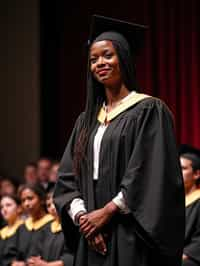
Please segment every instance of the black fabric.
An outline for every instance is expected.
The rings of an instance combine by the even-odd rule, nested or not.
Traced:
[[[79,117],[62,159],[59,171],[59,179],[56,185],[54,196],[55,203],[63,224],[63,230],[67,238],[71,240],[74,236],[69,233],[79,230],[74,225],[69,227],[70,219],[67,214],[66,208],[75,197],[83,197],[88,211],[103,207],[108,202],[122,190],[131,214],[127,215],[119,214],[113,217],[109,225],[104,229],[108,234],[107,244],[108,252],[107,256],[102,256],[89,249],[86,242],[82,236],[78,242],[76,251],[75,266],[153,266],[157,265],[168,266],[180,266],[184,239],[184,228],[185,212],[183,183],[173,130],[173,122],[168,108],[158,99],[150,98],[142,101],[122,113],[112,120],[105,132],[101,144],[99,171],[99,178],[94,191],[93,182],[93,140],[99,125],[98,121],[90,137],[87,152],[87,166],[82,165],[80,177],[75,176],[72,169],[73,153],[74,145],[84,113]]]
[[[185,241],[184,252],[182,252],[192,259],[196,261],[200,266],[200,201],[199,199],[197,200],[188,206],[187,205],[186,212],[186,222]]]
[[[63,231],[61,231],[54,233],[51,232],[51,224],[48,224],[48,233],[44,241],[43,242],[43,246],[41,255],[42,259],[43,259],[48,262],[52,262],[58,260],[59,260],[63,261],[64,265],[67,266],[72,266],[73,264],[73,255],[70,253],[65,244]]]
[[[182,266],[199,266],[200,264],[199,263],[194,261],[190,259],[186,259],[188,260],[184,260],[182,264]]]
[[[17,233],[14,234],[14,235],[6,239],[0,239],[0,265],[3,266],[10,266],[12,261],[16,260],[17,256]]]
[[[28,230],[25,224],[24,224],[19,228],[18,233],[18,237],[17,241],[18,245],[18,254],[17,259],[20,260],[25,261],[32,256],[41,256],[43,248],[44,248],[43,244],[45,240],[48,236],[49,232],[49,228],[48,226],[49,222],[48,222],[40,228],[36,230],[31,230],[33,231]]]
[[[129,45],[127,41],[120,33],[116,32],[112,32],[108,31],[110,32],[104,32],[97,37],[93,42],[93,43],[106,40],[115,41],[119,42],[123,48],[125,50],[126,50],[130,57],[130,49]]]
[[[147,26],[142,25],[119,20],[108,17],[101,16],[97,15],[93,15],[92,18],[90,32],[89,40],[89,44],[91,44],[96,38],[98,36],[105,32],[115,32],[119,33],[124,36],[124,37],[128,42],[131,50],[133,54],[139,54],[144,45],[144,39],[147,28]]]

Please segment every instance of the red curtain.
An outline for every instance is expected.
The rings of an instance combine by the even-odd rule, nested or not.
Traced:
[[[188,143],[200,148],[200,128],[199,124],[200,110],[199,99],[200,101],[200,21],[199,17],[200,7],[200,0],[180,1],[164,1],[156,0],[153,6],[149,5],[151,1],[143,1],[146,19],[150,26],[150,30],[147,34],[147,39],[145,52],[141,61],[139,59],[138,70],[138,77],[145,91],[164,100],[168,105],[174,114],[176,126],[177,136],[179,143]]]

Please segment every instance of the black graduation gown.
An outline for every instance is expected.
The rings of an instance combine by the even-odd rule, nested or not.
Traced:
[[[52,228],[53,225],[55,225],[55,221],[51,222],[53,223],[48,224],[48,228],[49,232],[47,236],[43,242],[43,247],[41,256],[42,258],[43,259],[48,262],[52,262],[58,260],[62,260],[65,266],[72,266],[73,264],[73,255],[70,253],[65,244],[64,237],[64,235],[61,229],[61,226],[56,226],[56,228],[54,231]]]
[[[81,166],[81,176],[77,177],[73,174],[72,165],[74,144],[78,135],[83,114],[79,116],[61,161],[59,172],[59,177],[54,194],[54,198],[57,209],[60,214],[65,237],[71,240],[71,248],[75,247],[77,252],[75,260],[75,266],[93,266],[97,265],[110,266],[153,266],[157,265],[168,266],[180,266],[184,239],[185,215],[184,190],[182,177],[174,134],[174,126],[170,111],[161,100],[153,98],[148,98],[128,108],[116,116],[109,124],[104,134],[101,144],[99,167],[99,178],[94,191],[93,176],[93,145],[94,137],[99,126],[98,120],[89,141],[87,155],[88,167]],[[122,191],[131,214],[125,215],[119,214],[114,216],[108,227],[109,237],[107,241],[108,252],[105,257],[89,249],[82,235],[78,243],[78,248],[76,245],[75,236],[78,230],[73,224],[66,211],[73,199],[77,197],[83,198],[88,211],[102,207],[120,192]]]
[[[199,194],[199,198],[191,202],[186,208],[186,223],[185,240],[184,251],[182,252],[197,263],[196,265],[200,265],[200,188],[198,191]]]
[[[17,256],[17,236],[19,228],[22,224],[22,221],[17,221],[13,228],[12,232],[7,230],[7,226],[3,227],[0,233],[0,265],[3,266],[8,266],[10,265],[12,261],[16,260]]]
[[[25,261],[32,256],[41,256],[43,248],[44,248],[43,244],[49,233],[49,224],[53,219],[54,218],[50,215],[46,215],[40,219],[33,225],[33,224],[30,218],[27,219],[23,225],[19,228],[18,232],[18,236],[17,240],[18,244],[18,253],[17,260],[20,261]]]

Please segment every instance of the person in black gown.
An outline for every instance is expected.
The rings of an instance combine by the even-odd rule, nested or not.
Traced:
[[[73,264],[73,255],[70,253],[65,244],[64,235],[62,231],[61,225],[54,205],[52,196],[53,192],[53,186],[51,186],[47,194],[47,201],[46,199],[47,209],[48,213],[52,215],[55,219],[50,223],[48,225],[48,232],[46,237],[43,242],[43,247],[42,252],[40,257],[38,257],[32,258],[32,265],[35,266],[72,266]]]
[[[183,253],[183,266],[196,266],[200,265],[200,189],[198,186],[200,179],[200,151],[197,149],[189,145],[183,144],[180,149],[180,159],[184,181],[185,190],[186,198],[186,222],[185,239],[185,243]]]
[[[40,257],[42,253],[43,248],[45,248],[43,244],[49,233],[49,224],[53,221],[53,217],[49,214],[47,214],[46,209],[46,193],[43,187],[37,184],[38,185],[28,184],[24,184],[20,189],[19,196],[20,194],[21,203],[24,210],[28,215],[28,217],[25,221],[23,225],[19,228],[17,241],[18,241],[17,257],[16,261],[12,263],[12,266],[23,266],[27,265],[29,266],[34,265],[34,257]]]
[[[17,256],[17,233],[20,227],[23,223],[23,222],[20,217],[20,212],[21,210],[20,205],[20,201],[16,196],[7,194],[7,195],[2,196],[0,201],[0,205],[2,217],[3,217],[7,224],[0,231],[0,265],[3,266],[7,266],[11,265],[12,262],[16,260]]]
[[[175,139],[172,115],[168,108],[161,100],[139,93],[135,75],[135,56],[138,54],[145,31],[145,27],[99,16],[94,16],[90,37],[88,79],[87,83],[88,93],[85,111],[78,117],[64,153],[58,173],[59,177],[54,194],[54,200],[61,219],[63,229],[66,239],[71,239],[70,248],[76,252],[74,266],[153,266],[157,265],[168,266],[180,266],[184,239],[184,226],[185,212],[183,183]]]

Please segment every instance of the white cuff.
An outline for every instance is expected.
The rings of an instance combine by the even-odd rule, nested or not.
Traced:
[[[70,209],[68,211],[69,216],[70,216],[74,223],[75,223],[75,218],[76,214],[80,212],[80,211],[87,212],[86,208],[85,207],[83,199],[79,198],[75,198],[71,203],[70,205]]]
[[[124,197],[122,192],[120,191],[115,198],[112,199],[112,200],[119,208],[121,213],[126,214],[130,213],[130,211],[126,204]]]

